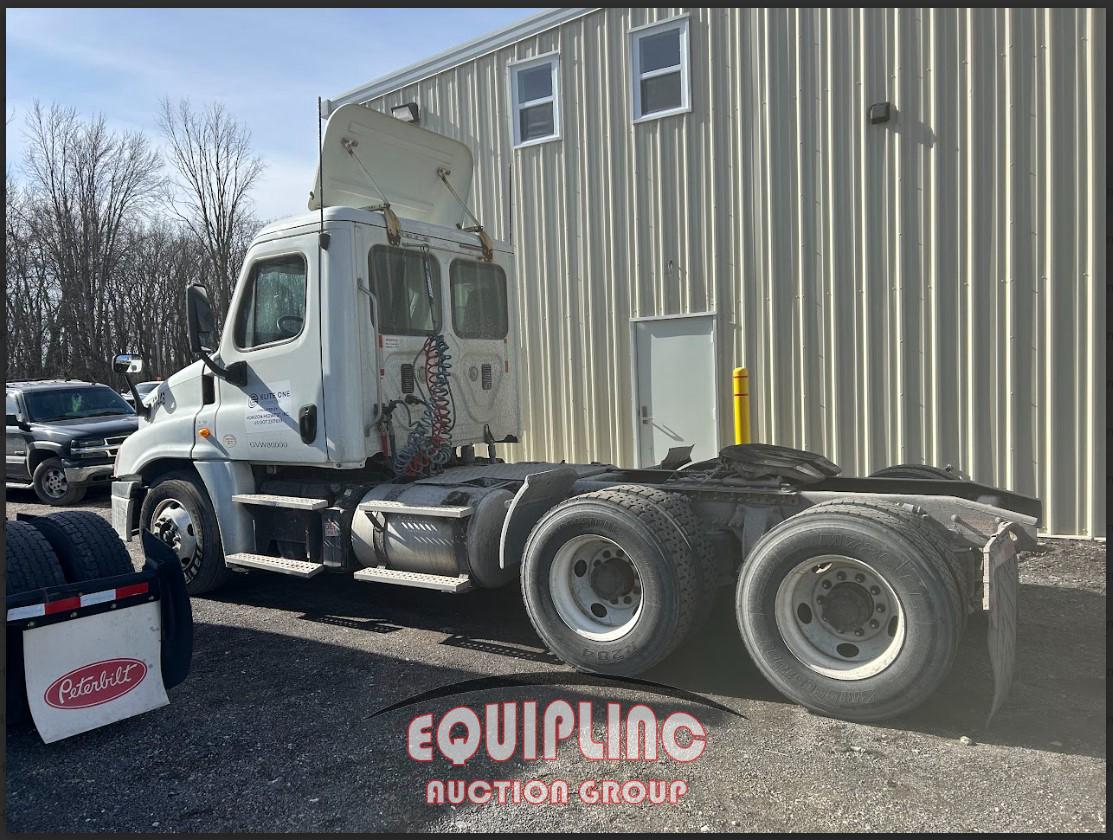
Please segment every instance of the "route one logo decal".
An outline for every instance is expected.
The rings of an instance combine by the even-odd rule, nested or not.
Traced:
[[[82,709],[106,703],[128,693],[139,685],[146,676],[147,667],[142,661],[129,658],[117,658],[88,664],[73,670],[55,680],[45,691],[44,700],[49,706],[59,709]]]

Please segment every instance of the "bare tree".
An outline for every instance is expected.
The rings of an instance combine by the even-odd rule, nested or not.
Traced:
[[[28,116],[26,172],[35,207],[25,217],[32,246],[43,250],[40,265],[56,286],[56,318],[43,363],[45,369],[64,370],[68,376],[105,377],[110,369],[110,357],[118,347],[115,325],[110,315],[118,283],[116,275],[126,251],[126,227],[158,192],[161,160],[142,133],[110,133],[102,116],[83,123],[73,109],[55,105],[46,110],[36,102]]]
[[[162,101],[159,123],[168,145],[169,157],[179,177],[168,192],[169,203],[175,214],[188,228],[201,244],[210,264],[210,289],[218,317],[226,313],[250,231],[256,226],[251,216],[249,192],[264,169],[263,161],[252,153],[249,132],[217,102],[198,112],[185,98],[174,105],[168,98]]]

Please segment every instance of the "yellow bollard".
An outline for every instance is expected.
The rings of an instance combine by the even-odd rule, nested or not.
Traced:
[[[734,412],[735,444],[751,443],[749,391],[749,383],[748,370],[743,367],[733,369],[733,390]]]

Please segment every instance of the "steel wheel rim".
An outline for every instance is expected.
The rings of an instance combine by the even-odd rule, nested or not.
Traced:
[[[174,499],[165,499],[158,504],[152,514],[149,529],[153,534],[172,549],[178,557],[187,579],[199,563],[203,546],[201,537],[191,515],[181,503]]]
[[[45,493],[50,497],[54,499],[62,498],[66,493],[68,489],[68,481],[65,476],[64,470],[57,467],[52,467],[45,471],[42,482],[42,486]]]
[[[906,620],[900,599],[885,578],[867,563],[842,555],[829,554],[810,558],[797,564],[781,581],[775,597],[775,618],[779,632],[793,656],[812,671],[839,680],[860,680],[880,674],[896,660],[906,640]]]
[[[613,540],[599,535],[585,534],[571,539],[558,549],[550,569],[550,589],[557,614],[566,625],[578,635],[594,641],[611,641],[621,638],[631,632],[641,616],[643,602],[641,581],[635,561]]]

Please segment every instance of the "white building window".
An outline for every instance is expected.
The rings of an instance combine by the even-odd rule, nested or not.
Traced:
[[[633,118],[636,122],[690,111],[688,17],[681,17],[633,29],[630,33]]]
[[[559,54],[553,53],[539,57],[512,63],[510,69],[511,94],[513,122],[513,135],[515,147],[537,144],[560,138],[559,72]]]

